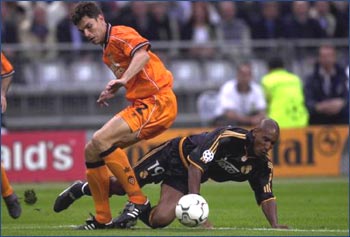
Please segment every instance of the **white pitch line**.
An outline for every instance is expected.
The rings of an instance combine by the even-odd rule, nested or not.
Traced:
[[[349,233],[349,230],[341,229],[283,229],[263,228],[250,228],[230,227],[215,227],[211,230],[236,230],[257,231],[273,231],[294,232],[320,232],[325,233],[329,232],[334,233]],[[57,226],[48,226],[44,227],[32,226],[24,226],[16,228],[5,226],[4,228],[2,225],[2,229],[15,229],[19,230],[34,229],[56,229],[69,228],[73,229],[78,226],[76,225],[61,225]],[[191,228],[172,227],[168,227],[164,230],[169,229],[186,230],[190,230]],[[149,228],[136,227],[132,229],[136,230],[149,229]]]
[[[247,230],[270,231],[275,231],[294,232],[334,232],[347,233],[350,231],[348,230],[342,230],[324,229],[286,229],[282,229],[264,228],[245,228],[227,227],[219,227],[213,229],[220,230]]]

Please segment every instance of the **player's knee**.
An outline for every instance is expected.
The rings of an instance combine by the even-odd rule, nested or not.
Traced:
[[[103,150],[104,143],[102,137],[101,137],[99,132],[95,132],[92,137],[90,142],[92,146],[93,149],[99,152],[102,152]]]
[[[88,162],[94,162],[99,161],[101,160],[99,156],[100,151],[99,150],[99,142],[93,139],[89,141],[85,147],[85,161]]]
[[[85,162],[94,162],[95,160],[93,159],[94,155],[93,150],[93,144],[90,142],[92,141],[88,142],[85,146],[84,153],[85,151]]]

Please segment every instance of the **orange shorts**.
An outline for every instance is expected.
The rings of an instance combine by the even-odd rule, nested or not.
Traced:
[[[176,97],[174,93],[171,89],[165,89],[157,94],[147,98],[143,99],[139,99],[133,102],[133,104],[129,106],[117,114],[123,118],[128,124],[132,131],[132,132],[139,131],[138,137],[141,139],[149,139],[154,137],[158,135],[167,129],[172,125],[175,120],[177,113],[177,102]]]

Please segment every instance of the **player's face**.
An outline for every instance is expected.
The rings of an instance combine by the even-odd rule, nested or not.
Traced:
[[[278,135],[276,131],[265,131],[262,129],[256,129],[254,132],[254,138],[255,136],[254,143],[254,153],[258,156],[267,155],[270,150],[272,149],[278,138]]]
[[[91,43],[96,44],[103,44],[105,39],[106,29],[106,24],[104,19],[102,15],[99,15],[96,19],[85,16],[81,19],[77,26],[79,30]]]

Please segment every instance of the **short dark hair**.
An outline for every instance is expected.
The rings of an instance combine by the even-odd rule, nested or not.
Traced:
[[[86,17],[97,19],[97,18],[99,15],[103,15],[101,8],[94,2],[80,2],[76,4],[72,12],[71,13],[71,19],[74,25],[80,24],[79,23],[84,16],[88,16]]]
[[[281,57],[276,56],[271,58],[268,61],[268,66],[269,70],[280,68],[284,68],[284,63]]]

